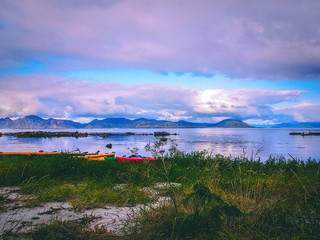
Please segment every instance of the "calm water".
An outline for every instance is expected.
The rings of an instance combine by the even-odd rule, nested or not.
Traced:
[[[226,155],[239,156],[245,154],[249,157],[254,156],[260,147],[263,150],[256,156],[265,161],[269,156],[283,156],[290,159],[289,154],[296,158],[304,160],[310,158],[320,160],[320,136],[291,136],[288,132],[297,131],[310,131],[319,132],[320,129],[265,129],[261,128],[247,129],[202,128],[200,129],[79,129],[47,130],[48,131],[68,131],[91,132],[110,132],[117,133],[121,132],[150,133],[163,130],[172,133],[177,133],[180,135],[167,137],[173,140],[178,144],[178,150],[187,152],[194,151],[208,150],[214,153]],[[82,151],[95,152],[99,150],[103,152],[115,151],[117,156],[128,155],[130,152],[128,148],[138,147],[140,154],[146,155],[150,155],[144,151],[144,146],[150,142],[152,143],[160,139],[154,136],[134,135],[132,136],[114,136],[107,138],[92,136],[85,138],[72,138],[68,137],[62,138],[18,138],[7,136],[0,137],[0,152],[9,151],[36,151],[40,150],[49,151],[72,151],[78,148]],[[0,132],[27,131],[25,130],[0,129]],[[104,146],[110,142],[113,146],[111,151]]]

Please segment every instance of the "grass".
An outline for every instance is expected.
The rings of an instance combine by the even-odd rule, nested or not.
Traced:
[[[244,158],[234,158],[217,155],[213,156],[204,152],[195,152],[188,154],[174,154],[156,162],[136,163],[119,163],[115,161],[95,162],[67,155],[55,156],[36,156],[32,157],[14,156],[8,156],[0,158],[0,186],[20,186],[22,193],[34,195],[33,201],[29,202],[30,206],[51,201],[68,201],[76,208],[93,208],[108,205],[124,206],[140,203],[144,204],[153,201],[142,188],[151,186],[159,182],[176,182],[181,183],[181,187],[175,188],[171,187],[162,193],[172,199],[172,204],[162,205],[144,212],[135,219],[135,223],[126,229],[126,235],[117,238],[124,239],[320,239],[320,162],[315,160],[301,161],[295,159],[287,160],[282,158],[270,159],[265,162],[251,160]],[[74,228],[73,224],[59,222],[54,225],[42,226],[47,231],[58,231],[57,228],[67,229]],[[86,229],[90,232],[88,239],[98,238],[99,234]],[[83,232],[84,237],[89,233]],[[32,238],[37,239],[35,234]],[[123,188],[118,187],[120,183]]]
[[[126,185],[125,188],[115,187],[110,186],[102,182],[102,183],[96,180],[85,180],[77,183],[67,182],[66,181],[62,182],[58,180],[47,180],[40,182],[36,182],[24,185],[21,188],[21,192],[25,194],[34,194],[35,197],[29,200],[26,204],[28,207],[40,205],[41,203],[58,201],[61,202],[69,202],[77,209],[92,208],[103,207],[107,205],[120,206],[134,205],[139,203],[144,204],[152,201],[146,192],[140,191],[139,187],[135,185]]]
[[[88,228],[88,223],[93,219],[87,218],[76,221],[68,221],[54,220],[48,224],[44,224],[40,225],[31,233],[18,234],[12,233],[7,233],[1,236],[1,239],[8,240],[16,239],[27,240],[44,240],[42,239],[51,240],[102,240],[100,239],[109,240],[113,240],[118,239],[113,233],[108,231],[102,227],[97,227],[93,229]]]

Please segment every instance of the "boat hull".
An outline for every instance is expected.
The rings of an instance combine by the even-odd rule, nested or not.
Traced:
[[[0,155],[29,155],[27,156],[36,155],[52,155],[61,154],[61,152],[0,152]]]
[[[137,162],[152,161],[156,160],[156,158],[146,157],[116,157],[119,162]]]
[[[76,153],[62,153],[65,154],[75,155],[75,157],[84,158],[88,160],[89,161],[105,161],[107,157],[108,158],[113,158],[115,157],[115,153],[96,154],[80,155]],[[47,155],[54,155],[63,154],[60,152],[0,152],[0,155],[21,155],[30,156]]]

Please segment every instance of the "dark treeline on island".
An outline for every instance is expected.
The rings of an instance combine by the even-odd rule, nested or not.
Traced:
[[[49,118],[51,119],[44,119],[37,116],[32,115],[21,118],[14,120],[9,119],[11,118],[0,118],[0,129],[63,129],[98,128],[211,128],[253,128],[248,124],[239,120],[229,119],[221,121],[217,123],[195,123],[184,121],[173,122],[164,120],[158,120],[141,118],[133,120],[128,119],[124,118],[108,118],[101,120],[96,119],[88,123],[81,123],[69,120],[64,120]]]
[[[291,132],[288,134],[293,135],[309,136],[320,136],[320,132]]]

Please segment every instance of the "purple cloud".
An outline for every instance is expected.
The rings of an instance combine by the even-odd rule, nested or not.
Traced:
[[[22,66],[25,62],[32,61],[46,62],[50,68],[59,69],[84,67],[105,69],[126,68],[137,68],[163,72],[194,72],[206,74],[222,74],[238,78],[293,79],[320,78],[320,1],[289,1],[285,0],[251,1],[229,0],[225,1],[203,0],[196,1],[186,0],[166,0],[156,1],[141,0],[131,1],[127,0],[115,1],[88,1],[32,0],[28,1],[10,0],[2,0],[0,12],[0,67],[4,68]],[[51,57],[60,57],[66,59],[60,66],[59,61],[50,61]]]

